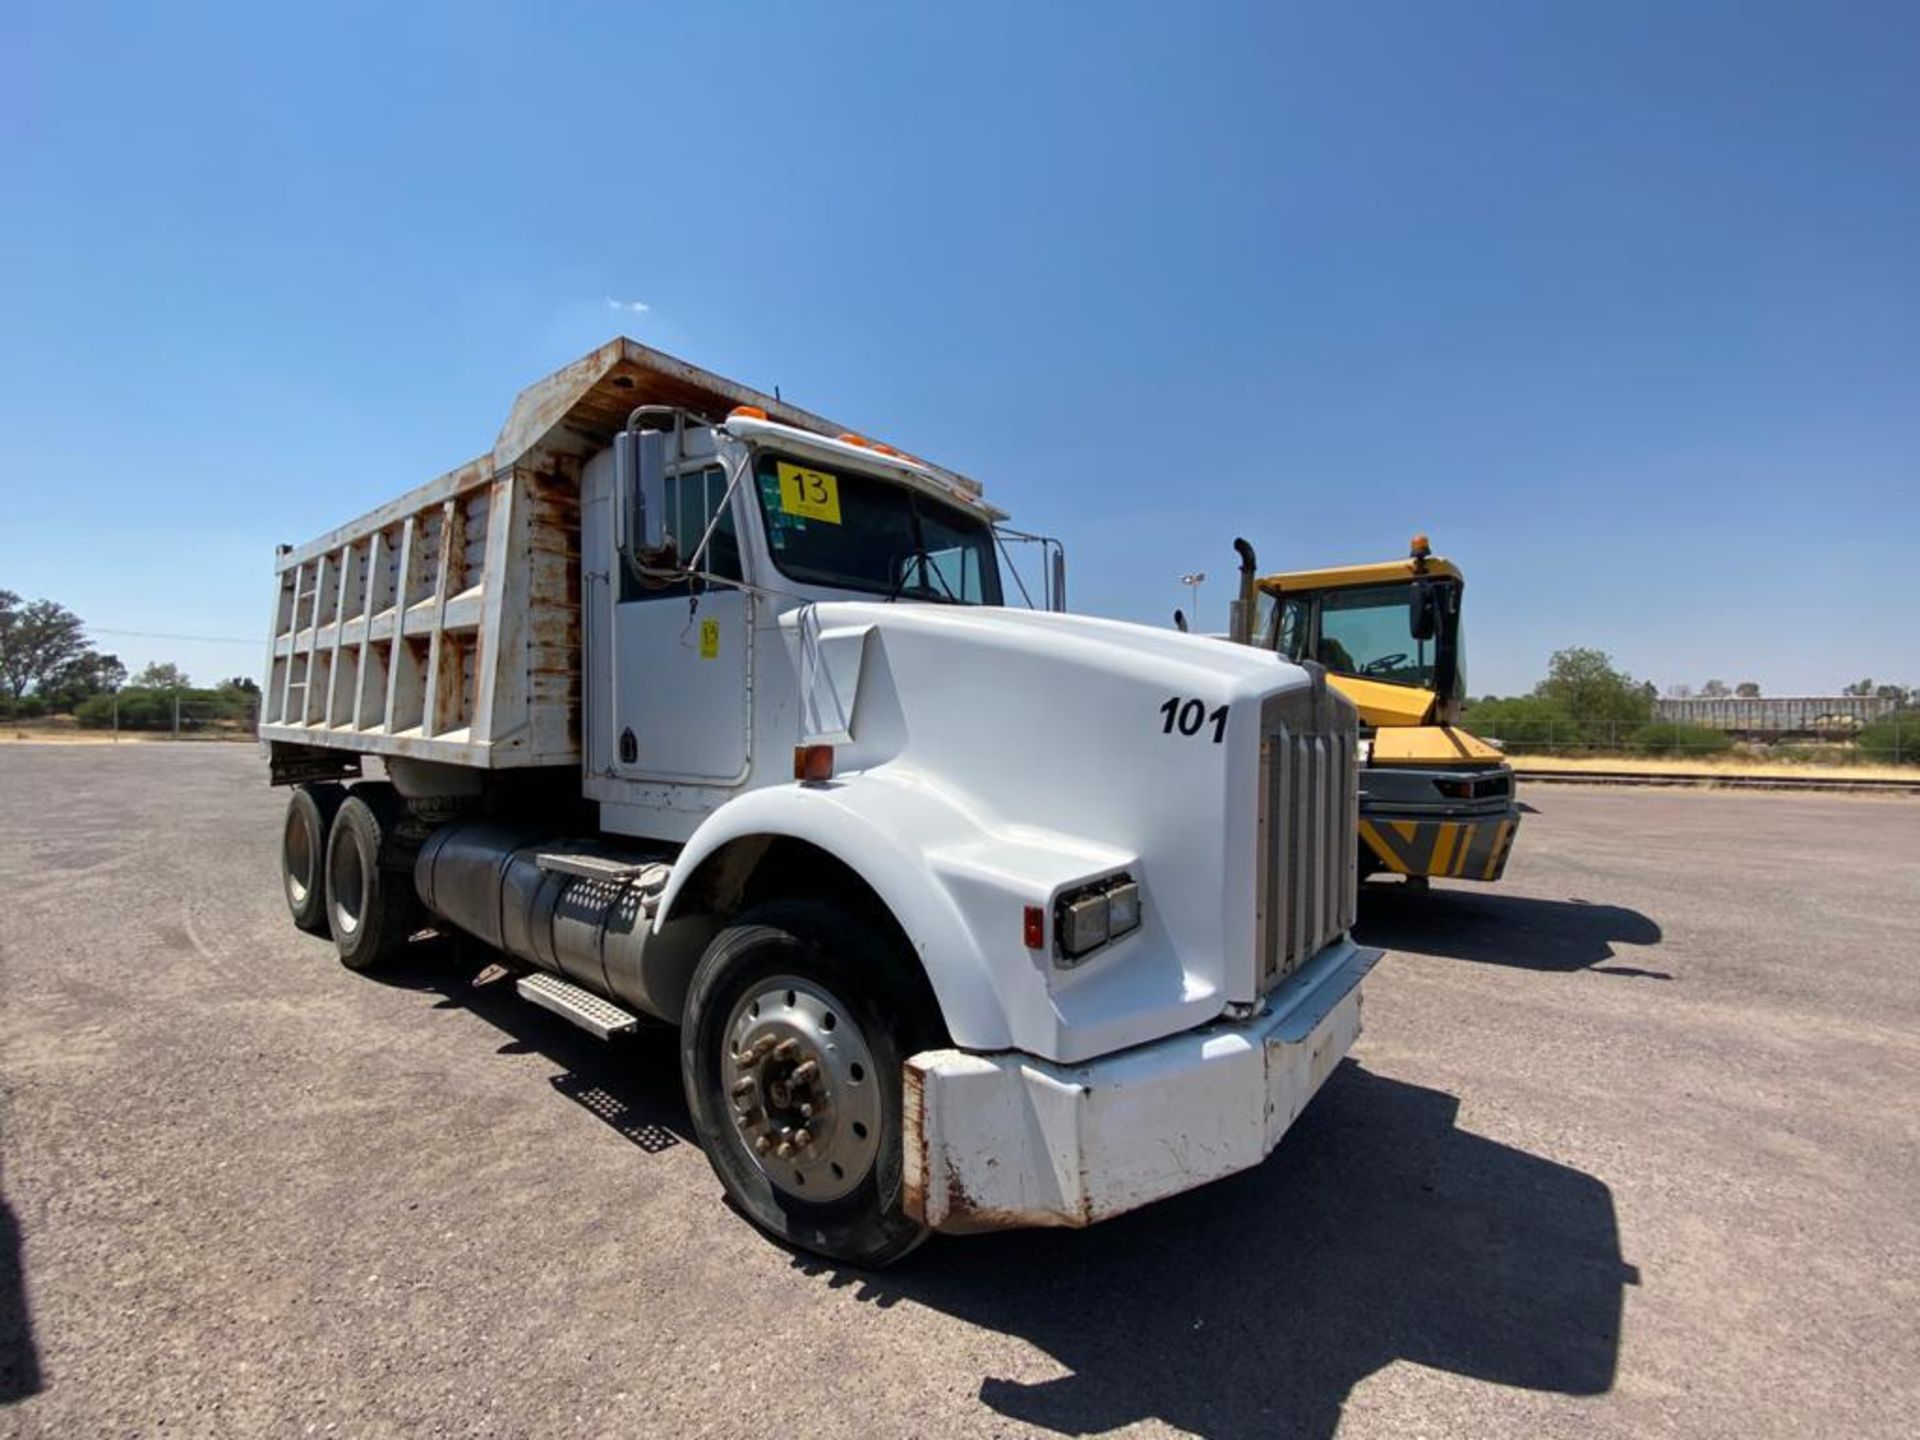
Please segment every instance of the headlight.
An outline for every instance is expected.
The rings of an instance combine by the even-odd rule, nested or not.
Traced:
[[[1138,885],[1129,874],[1121,873],[1062,896],[1056,905],[1055,928],[1063,963],[1073,964],[1097,948],[1139,927],[1141,920],[1141,899]]]

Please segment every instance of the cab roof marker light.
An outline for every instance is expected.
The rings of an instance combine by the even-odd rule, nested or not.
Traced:
[[[729,413],[729,418],[745,418],[765,421],[769,419],[767,411],[761,407],[743,404],[734,407]]]

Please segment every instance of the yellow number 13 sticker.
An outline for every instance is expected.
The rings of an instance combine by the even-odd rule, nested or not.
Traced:
[[[814,519],[837,525],[842,523],[836,477],[832,474],[805,468],[782,461],[777,463],[781,510],[788,514]]]

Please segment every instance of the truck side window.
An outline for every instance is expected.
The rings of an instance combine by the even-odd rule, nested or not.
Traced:
[[[1310,601],[1304,597],[1289,597],[1281,603],[1276,649],[1286,659],[1297,662],[1305,657],[1310,627]]]
[[[696,547],[725,500],[727,485],[725,471],[717,465],[684,473],[668,480],[666,525],[686,554]],[[730,506],[715,528],[701,569],[706,573],[732,580],[742,579],[738,539]],[[689,583],[683,579],[654,583],[635,575],[623,564],[621,568],[621,602],[687,595]]]

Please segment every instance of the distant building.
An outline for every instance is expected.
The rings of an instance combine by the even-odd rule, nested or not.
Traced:
[[[1851,735],[1875,719],[1892,713],[1898,706],[1893,699],[1870,696],[1826,696],[1740,697],[1734,696],[1663,698],[1654,701],[1655,720],[1683,722],[1754,738],[1793,737],[1841,737]]]

